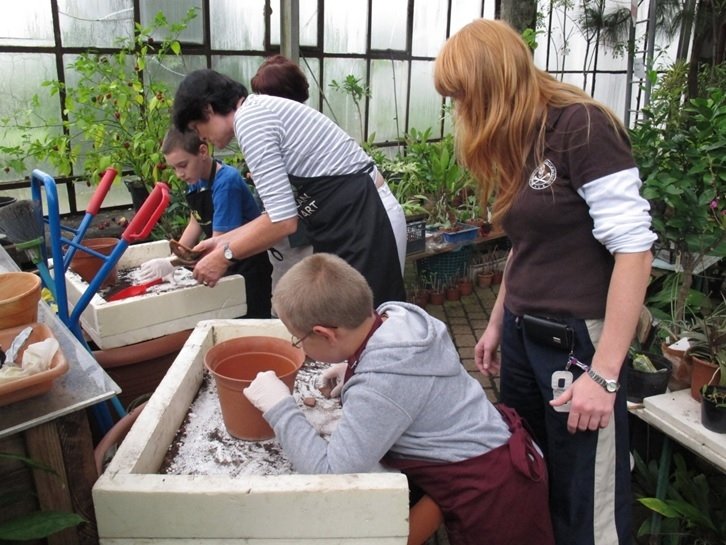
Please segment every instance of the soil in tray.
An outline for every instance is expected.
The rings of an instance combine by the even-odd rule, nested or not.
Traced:
[[[214,381],[206,370],[199,391],[168,450],[159,472],[161,474],[192,475],[221,475],[233,477],[240,475],[278,475],[294,473],[291,464],[282,451],[280,444],[276,439],[261,441],[248,441],[237,439],[228,434],[224,426]],[[328,399],[318,389],[320,374],[329,365],[318,362],[306,361],[297,376],[293,396],[306,417],[323,438],[329,437],[336,425],[341,413],[339,398]]]
[[[183,267],[177,267],[174,273],[173,282],[167,281],[157,285],[149,287],[146,294],[156,294],[171,291],[175,291],[187,287],[198,285],[198,283],[193,277],[192,271]],[[139,277],[140,267],[133,267],[118,271],[116,284],[98,290],[98,294],[105,299],[122,290],[131,286],[140,284],[142,281]],[[76,276],[80,282],[84,282],[78,274]],[[70,274],[76,274],[71,271]]]

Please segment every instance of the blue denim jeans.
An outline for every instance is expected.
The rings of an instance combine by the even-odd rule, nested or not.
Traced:
[[[626,398],[625,372],[621,372],[620,388],[616,395],[614,416],[606,429],[569,434],[566,425],[569,413],[556,411],[548,405],[553,397],[552,376],[555,371],[564,371],[569,355],[568,351],[540,344],[527,337],[521,326],[521,319],[505,309],[504,325],[501,346],[502,365],[501,374],[501,401],[516,410],[531,428],[545,455],[549,473],[550,487],[550,506],[557,545],[623,545],[631,543],[631,509],[632,505],[628,425]],[[586,321],[578,319],[565,320],[575,332],[574,355],[582,362],[589,365],[595,350]],[[570,368],[574,382],[584,371],[574,366]]]

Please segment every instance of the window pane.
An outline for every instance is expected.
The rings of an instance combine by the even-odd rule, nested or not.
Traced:
[[[362,54],[366,52],[368,15],[367,10],[367,0],[348,0],[344,2],[339,0],[325,0],[324,47],[326,52],[335,53],[347,53]]]
[[[411,67],[411,89],[416,91],[411,94],[409,109],[408,127],[424,131],[428,127],[432,128],[432,137],[436,138],[441,136],[440,131],[440,124],[442,97],[436,92],[433,83],[433,61],[413,61]]]
[[[320,63],[317,58],[301,58],[299,63],[301,68],[306,76],[309,86],[309,98],[306,104],[320,111],[320,88],[319,83]]]
[[[211,44],[213,49],[233,50],[263,50],[265,29],[264,20],[264,0],[247,0],[243,2],[238,0],[210,0],[211,36]]]
[[[14,74],[12,78],[0,78],[0,95],[3,99],[0,103],[0,137],[3,146],[20,145],[23,134],[27,134],[31,139],[41,138],[47,134],[59,134],[61,130],[60,106],[58,96],[50,96],[48,88],[41,86],[42,82],[56,78],[54,56],[45,54],[15,53],[5,53],[0,56],[0,74]],[[51,174],[52,170],[47,163],[34,164],[33,159],[29,159],[28,172],[0,172],[0,180],[16,180],[30,174],[30,170],[37,167]],[[40,100],[34,105],[32,97],[37,94]],[[22,129],[23,126],[35,127],[30,129]]]
[[[402,50],[406,49],[408,0],[373,0],[372,9],[372,13],[371,48],[383,50],[389,49]]]
[[[371,63],[371,92],[372,98],[370,102],[369,132],[375,132],[376,141],[383,141],[397,139],[404,137],[405,127],[407,95],[406,91],[408,76],[408,70],[407,63],[402,61],[378,60]]]
[[[130,38],[133,34],[133,0],[58,0],[59,16],[62,42],[65,47],[113,47],[119,38]]]
[[[458,30],[473,20],[473,19],[480,18],[481,14],[482,0],[458,0],[452,3],[450,30],[450,35],[455,33]]]
[[[317,33],[318,31],[318,9],[317,0],[300,0],[299,5],[300,33],[300,46],[318,46],[318,41]]]
[[[186,74],[198,69],[206,68],[206,59],[202,56],[170,56],[164,58],[163,63],[159,63],[156,58],[149,58],[149,62],[144,73],[145,81],[152,81],[163,82],[167,84],[171,92],[175,92],[179,84]]]
[[[6,3],[3,7],[3,15],[0,19],[0,45],[27,46],[50,46],[54,45],[52,22],[52,15],[48,0],[25,0],[21,2]]]
[[[343,84],[347,76],[351,75],[359,79],[361,83],[365,85],[366,72],[365,61],[361,59],[324,59],[324,92],[328,101],[325,105],[323,112],[328,116],[360,143],[363,133],[362,125],[365,114],[365,98],[359,103],[360,115],[357,107],[350,94],[336,90],[329,85],[334,81]]]
[[[299,44],[302,46],[309,46],[316,47],[318,44],[317,34],[318,28],[318,0],[299,0]],[[271,0],[270,32],[271,36],[270,40],[272,45],[280,45],[280,0]]]
[[[162,12],[166,17],[169,24],[179,23],[186,15],[188,10],[194,7],[198,8],[196,17],[189,22],[186,29],[179,36],[179,40],[189,43],[201,44],[203,40],[203,29],[202,0],[160,0],[148,1],[141,1],[140,12],[140,19],[143,26],[152,26],[157,13]],[[165,36],[155,34],[154,37],[160,39]]]
[[[447,0],[427,0],[425,3],[420,0],[414,4],[412,54],[415,56],[422,56],[435,57],[444,41],[446,36],[447,6]]]
[[[240,82],[247,88],[248,92],[251,92],[250,80],[264,60],[264,58],[259,56],[216,56],[212,58],[212,68]]]

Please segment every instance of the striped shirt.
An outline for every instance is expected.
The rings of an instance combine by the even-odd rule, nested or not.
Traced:
[[[264,95],[249,95],[235,113],[234,120],[235,134],[253,178],[257,190],[271,221],[276,222],[297,216],[297,207],[288,174],[300,177],[312,177],[351,174],[360,170],[372,160],[352,138],[326,116],[310,107],[288,99]]]

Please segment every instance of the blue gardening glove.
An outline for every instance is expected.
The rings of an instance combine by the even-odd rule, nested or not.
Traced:
[[[285,398],[292,395],[287,385],[280,380],[273,371],[258,372],[256,377],[248,387],[243,390],[245,397],[258,409],[263,413],[267,411]]]

